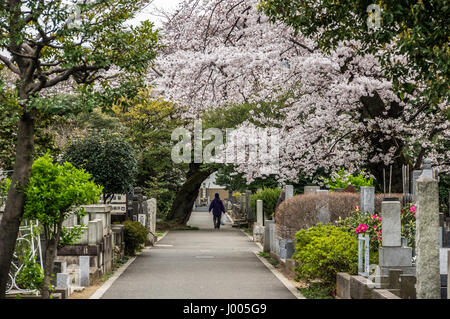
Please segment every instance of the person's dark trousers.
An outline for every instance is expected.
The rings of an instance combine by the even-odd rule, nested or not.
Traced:
[[[221,221],[221,215],[217,215],[213,214],[213,217],[214,227],[220,229]]]

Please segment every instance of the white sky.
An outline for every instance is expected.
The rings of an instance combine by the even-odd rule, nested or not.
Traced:
[[[161,22],[163,18],[162,18],[158,12],[158,8],[169,12],[173,12],[182,1],[183,0],[152,0],[154,1],[150,4],[139,14],[132,21],[133,24],[140,21],[149,20],[155,23],[155,27],[162,27]]]

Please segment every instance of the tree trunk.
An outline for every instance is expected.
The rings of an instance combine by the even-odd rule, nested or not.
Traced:
[[[54,240],[49,240],[46,245],[45,257],[44,268],[44,276],[43,285],[41,290],[41,294],[43,299],[48,299],[50,298],[51,290],[50,292],[51,275],[53,274],[54,266],[54,261],[56,257],[57,249],[57,242],[53,239]]]
[[[402,172],[402,165],[408,165],[412,168],[405,157],[403,151],[404,146],[402,141],[394,138],[380,142],[380,140],[385,138],[386,134],[380,129],[378,130],[368,131],[366,134],[369,138],[373,150],[382,149],[386,154],[391,147],[395,148],[395,153],[394,158],[391,164],[392,166],[391,191],[393,193],[402,193],[403,189]],[[361,120],[366,119],[372,119],[378,117],[387,117],[395,119],[401,117],[405,109],[396,102],[391,102],[389,110],[387,110],[385,104],[376,91],[372,96],[361,97],[360,100],[364,106],[361,113]],[[386,192],[389,193],[389,186],[390,170],[389,166],[385,166],[381,163],[368,163],[367,168],[376,178],[375,183],[376,190],[382,192],[383,190],[383,169],[385,169],[385,178]],[[375,155],[379,152],[375,151],[369,155],[369,158]],[[383,112],[387,112],[386,116]]]
[[[167,216],[167,220],[174,221],[179,224],[185,225],[188,221],[192,212],[193,206],[196,198],[203,182],[205,180],[214,172],[218,169],[215,167],[202,168],[201,164],[192,163],[188,172],[186,181],[179,190],[173,203],[171,210]]]
[[[18,128],[18,138],[16,146],[16,152],[14,170],[11,187],[8,193],[4,214],[0,226],[0,298],[5,298],[7,280],[21,220],[24,210],[25,196],[24,191],[24,187],[28,184],[31,173],[31,169],[33,161],[34,141],[34,116],[33,112],[26,112],[20,117]]]

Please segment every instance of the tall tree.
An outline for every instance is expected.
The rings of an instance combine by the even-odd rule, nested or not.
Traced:
[[[401,165],[406,164],[412,168],[420,166],[424,157],[429,155],[441,170],[449,170],[450,149],[442,151],[443,141],[450,138],[447,100],[443,97],[436,100],[422,80],[411,76],[417,69],[408,69],[408,61],[399,50],[388,51],[389,45],[376,54],[364,50],[364,43],[353,40],[336,42],[334,47],[324,50],[319,36],[311,37],[296,28],[275,19],[270,24],[269,17],[258,9],[259,1],[253,0],[209,1],[185,1],[164,26],[164,49],[150,75],[154,80],[157,91],[166,98],[186,107],[186,117],[197,118],[209,108],[228,108],[232,104],[261,101],[273,101],[284,95],[290,96],[281,108],[274,110],[282,119],[253,111],[250,117],[266,125],[280,128],[280,163],[279,180],[295,181],[300,176],[310,177],[320,168],[325,174],[345,166],[350,172],[364,167],[381,182],[383,167],[394,166],[393,190],[399,191],[401,180],[398,175]],[[399,91],[393,80],[385,73],[379,57],[385,54],[410,72],[396,80],[411,86],[410,91]],[[250,165],[246,162],[235,166],[238,171],[244,172],[248,182],[263,175],[258,165]],[[283,1],[287,5],[302,5],[297,1]],[[340,22],[330,22],[331,29]],[[445,55],[439,54],[440,58],[445,59]],[[327,31],[325,23],[322,28]]]
[[[99,1],[84,1],[78,4],[70,3],[59,1],[25,0],[1,0],[0,5],[0,62],[15,75],[14,88],[20,110],[12,186],[8,194],[4,216],[0,225],[0,297],[4,297],[7,278],[25,201],[24,189],[29,181],[33,158],[35,130],[37,115],[41,112],[67,113],[79,109],[84,103],[65,103],[55,108],[49,108],[49,101],[63,91],[70,91],[78,87],[84,92],[88,92],[88,87],[99,81],[106,87],[117,86],[126,75],[142,73],[155,59],[158,36],[150,22],[143,22],[139,27],[126,27],[125,22],[132,17],[146,1],[137,0]],[[117,80],[112,83],[107,80]]]

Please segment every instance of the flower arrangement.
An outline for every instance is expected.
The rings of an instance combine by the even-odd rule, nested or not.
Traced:
[[[401,213],[401,236],[407,238],[409,247],[415,248],[415,243],[416,221],[416,207],[414,204],[410,204],[402,208]]]
[[[371,254],[376,253],[381,245],[382,239],[382,217],[377,213],[371,215],[360,211],[358,206],[355,206],[351,217],[337,221],[337,226],[346,228],[348,232],[352,233],[357,238],[359,234],[363,235],[369,235],[371,244]],[[408,242],[407,243],[409,247],[415,248],[416,215],[416,206],[413,204],[409,204],[401,209],[401,236],[407,238]]]

